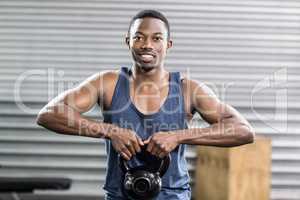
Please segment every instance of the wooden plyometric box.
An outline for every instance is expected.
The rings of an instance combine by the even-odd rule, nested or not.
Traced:
[[[271,166],[271,139],[260,137],[256,137],[255,142],[251,144],[244,145],[238,147],[226,148],[203,146],[199,146],[197,150],[196,183],[194,189],[194,199],[197,200],[269,200],[270,192]]]

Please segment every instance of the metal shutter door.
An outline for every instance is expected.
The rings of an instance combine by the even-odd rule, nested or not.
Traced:
[[[48,176],[65,175],[74,179],[73,188],[65,194],[103,195],[102,187],[104,179],[106,159],[103,142],[93,139],[53,134],[36,126],[34,122],[38,110],[50,99],[60,92],[73,86],[95,72],[108,69],[116,69],[122,65],[131,65],[130,57],[124,42],[124,36],[127,30],[130,18],[140,9],[153,8],[161,11],[169,18],[174,44],[167,59],[166,65],[169,70],[189,73],[192,77],[211,86],[219,97],[234,106],[246,116],[255,127],[256,132],[273,138],[272,173],[272,199],[300,199],[300,135],[299,131],[300,107],[298,101],[299,96],[300,60],[300,1],[258,0],[239,1],[233,0],[206,1],[202,0],[174,1],[167,0],[143,1],[133,0],[129,1],[63,0],[0,0],[0,7],[0,161],[4,168],[0,170],[0,176],[12,174],[18,176],[31,175]],[[187,154],[192,176],[195,157],[192,146]],[[100,114],[94,110],[87,115],[100,119]],[[15,88],[20,88],[20,96],[13,93]],[[16,102],[22,101],[23,107]]]

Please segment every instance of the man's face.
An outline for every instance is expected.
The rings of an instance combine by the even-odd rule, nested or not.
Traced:
[[[161,67],[163,65],[167,50],[169,48],[172,46],[172,41],[168,40],[168,34],[167,29],[163,21],[155,18],[145,17],[147,18],[138,19],[134,21],[131,28],[129,37],[126,38],[126,42],[131,52],[136,67],[140,67],[147,71],[157,67]]]

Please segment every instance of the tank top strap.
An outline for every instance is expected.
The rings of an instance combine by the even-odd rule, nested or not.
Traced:
[[[172,81],[170,87],[170,99],[168,105],[169,109],[173,109],[177,115],[179,119],[178,122],[183,122],[182,127],[182,128],[186,128],[187,126],[185,118],[186,116],[185,109],[184,94],[183,96],[181,77],[180,72],[172,72]]]
[[[114,93],[111,104],[111,107],[109,111],[105,111],[104,114],[106,114],[107,118],[112,112],[112,110],[120,110],[125,107],[128,103],[128,101],[126,93],[126,84],[128,84],[128,71],[127,67],[121,67],[117,82],[114,91]]]
[[[122,86],[122,92],[123,98],[126,98],[127,100],[127,94],[129,91],[128,92],[129,82],[129,77],[131,74],[131,70],[129,68],[125,67],[121,67],[121,71],[119,79],[120,79],[120,83]]]
[[[128,82],[128,80],[130,73],[130,69],[129,69],[126,67],[121,67],[120,71],[120,75],[119,78],[120,84],[124,84],[124,83]]]
[[[173,94],[180,94],[181,90],[180,91],[181,87],[180,74],[180,72],[170,72],[171,77],[170,81],[171,85],[170,89],[173,89],[171,90]]]

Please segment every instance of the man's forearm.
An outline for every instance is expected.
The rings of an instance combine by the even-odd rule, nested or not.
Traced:
[[[115,127],[114,125],[95,121],[84,117],[78,112],[66,105],[62,105],[58,106],[54,106],[40,112],[37,118],[37,123],[42,126],[48,129],[62,134],[76,135],[99,138],[107,138],[110,131]]]
[[[239,123],[234,123],[230,122],[228,123],[224,122],[220,122],[212,125],[206,128],[196,128],[186,129],[175,131],[179,144],[203,145],[211,146],[226,147],[230,147],[237,146],[253,142],[254,138],[254,133],[251,127],[245,124]]]

